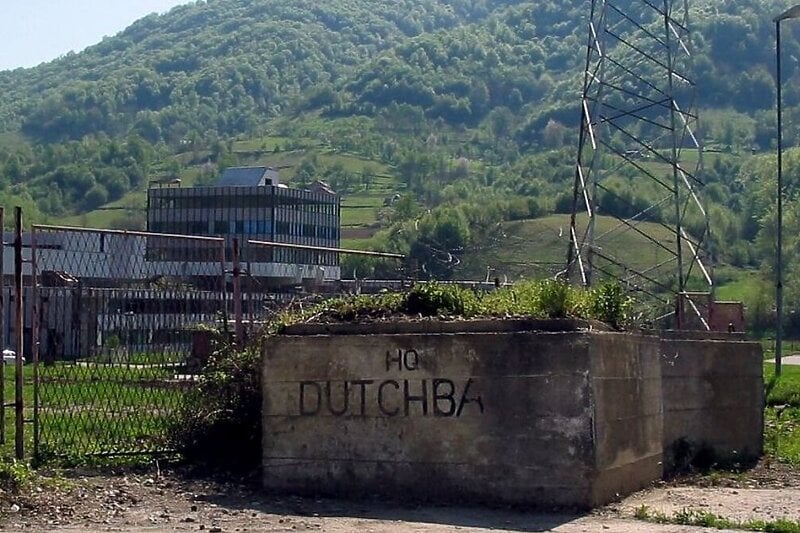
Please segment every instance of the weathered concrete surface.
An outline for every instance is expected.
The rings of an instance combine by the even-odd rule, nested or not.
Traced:
[[[622,334],[589,335],[593,388],[595,476],[592,485],[592,505],[598,505],[616,500],[662,477],[662,411],[661,369],[657,355],[657,340]]]
[[[661,477],[662,407],[658,339],[632,335],[586,332],[544,333],[524,332],[484,333],[282,336],[268,341],[264,365],[264,486],[270,490],[333,495],[386,495],[443,501],[473,501],[545,506],[595,506],[629,493]]]
[[[661,371],[663,382],[664,426],[664,462],[667,473],[693,460],[703,462],[723,462],[747,464],[755,461],[763,452],[763,429],[764,395],[762,350],[758,343],[748,342],[736,336],[714,340],[682,339],[677,333],[665,334],[662,343]]]

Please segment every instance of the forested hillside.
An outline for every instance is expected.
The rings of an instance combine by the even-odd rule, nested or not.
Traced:
[[[0,199],[4,203],[23,202],[35,219],[80,221],[100,207],[120,216],[91,219],[114,225],[136,226],[142,222],[143,190],[149,180],[178,175],[190,184],[210,179],[220,166],[270,162],[298,185],[323,177],[344,194],[349,239],[371,238],[371,245],[413,253],[433,276],[477,275],[488,267],[512,270],[496,252],[511,228],[527,235],[518,222],[569,211],[588,0],[328,0],[207,0],[179,7],[162,16],[150,15],[87,50],[35,68],[0,72]],[[700,86],[705,142],[716,151],[707,161],[708,191],[721,260],[738,267],[759,267],[771,255],[767,223],[772,212],[774,163],[767,154],[774,144],[774,43],[772,17],[788,5],[780,0],[694,0],[697,80]],[[800,30],[788,25],[785,39],[788,142],[800,142],[799,70]],[[618,214],[651,201],[648,190],[636,187],[634,176],[619,176],[615,187],[627,202],[600,201],[607,214]],[[383,208],[383,198],[401,194],[399,203]],[[349,264],[352,268],[371,269],[376,265]],[[797,185],[790,184],[793,203]]]

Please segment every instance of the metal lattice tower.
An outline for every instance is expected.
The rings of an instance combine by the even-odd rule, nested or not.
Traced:
[[[707,328],[708,324],[700,305],[706,305],[713,290],[708,212],[702,199],[703,150],[698,134],[697,90],[692,78],[692,54],[688,0],[592,0],[582,97],[582,117],[575,177],[567,274],[572,282],[590,286],[604,279],[619,279],[642,305],[650,319],[663,318],[675,312],[677,302],[695,317]],[[695,297],[692,291],[707,293],[705,297]]]

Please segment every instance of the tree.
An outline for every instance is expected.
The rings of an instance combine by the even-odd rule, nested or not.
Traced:
[[[299,187],[306,187],[316,179],[317,171],[317,161],[313,158],[305,158],[299,166],[295,174],[295,180]]]
[[[411,256],[417,259],[427,277],[431,279],[449,279],[454,268],[458,265],[468,243],[470,235],[469,223],[463,213],[459,208],[439,208],[433,213],[422,218],[418,224],[419,229],[417,239],[412,243],[410,252]]]
[[[555,120],[550,119],[544,129],[542,136],[544,145],[552,149],[556,149],[560,148],[564,145],[567,129],[563,124]]]
[[[100,184],[95,184],[85,195],[83,207],[88,210],[91,210],[101,206],[108,202],[108,193],[104,186]]]
[[[391,222],[401,222],[410,220],[417,216],[420,211],[420,208],[412,194],[405,194],[400,197],[400,199],[395,202],[393,212],[391,218]]]

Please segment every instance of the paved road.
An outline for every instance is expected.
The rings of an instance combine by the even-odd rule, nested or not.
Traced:
[[[782,365],[800,366],[800,355],[796,354],[792,354],[794,355],[782,356]],[[771,359],[766,361],[769,363],[775,363],[775,359]]]

